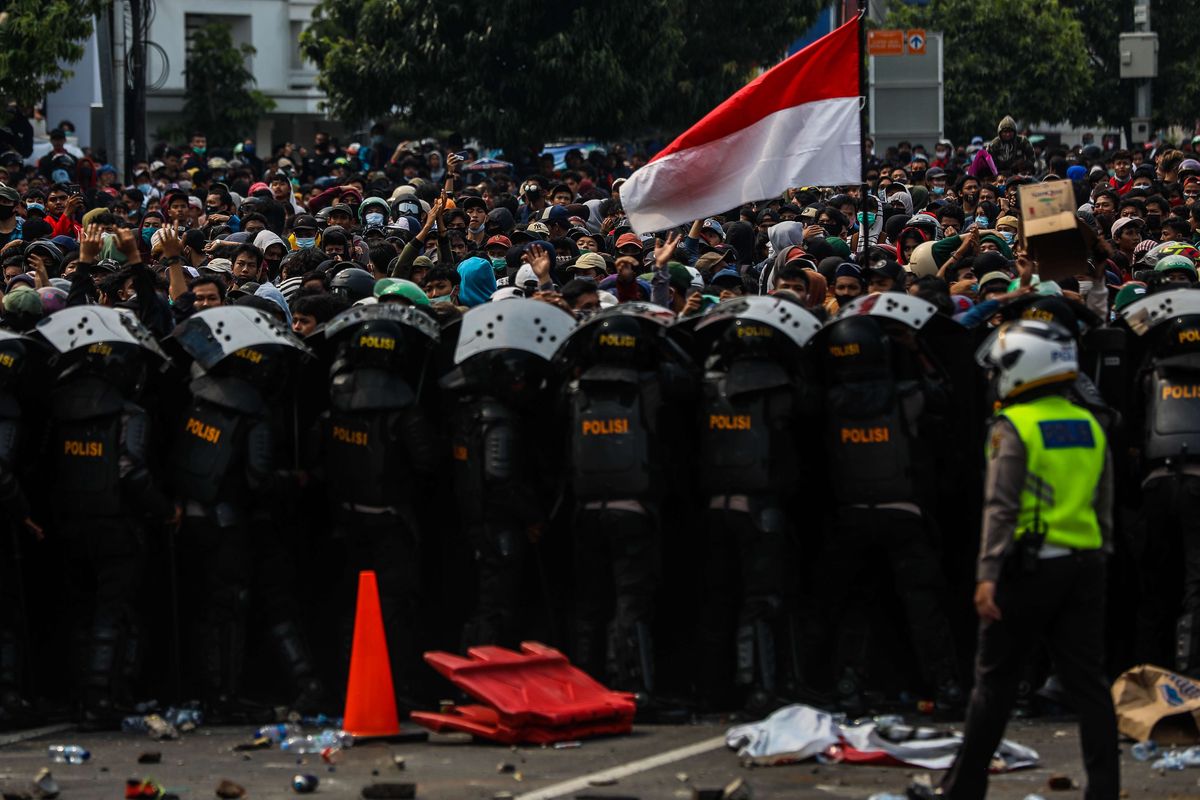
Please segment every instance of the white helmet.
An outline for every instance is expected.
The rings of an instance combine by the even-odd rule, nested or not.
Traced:
[[[1027,390],[1054,383],[1074,380],[1078,372],[1078,359],[1076,342],[1067,330],[1059,324],[1033,320],[1021,320],[1005,323],[986,340],[976,353],[976,363],[993,371],[999,399],[1008,399]]]

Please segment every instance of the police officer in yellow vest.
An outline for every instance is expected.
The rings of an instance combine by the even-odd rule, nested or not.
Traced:
[[[957,800],[985,797],[989,764],[1013,708],[1020,669],[1029,651],[1041,642],[1049,649],[1071,702],[1079,714],[1080,737],[1088,783],[1084,798],[1095,800],[1119,797],[1119,768],[1115,717],[1104,665],[1104,612],[1107,550],[1112,528],[1112,466],[1104,431],[1091,413],[1063,396],[1078,375],[1077,344],[1057,322],[1021,321],[1004,324],[980,348],[976,360],[991,371],[1002,403],[991,428],[975,606],[981,618],[975,684],[968,710],[962,749],[938,793]]]

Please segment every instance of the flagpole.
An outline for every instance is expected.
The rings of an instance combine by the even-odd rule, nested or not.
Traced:
[[[869,0],[858,0],[860,17],[858,36],[858,54],[859,88],[862,99],[862,106],[860,114],[860,143],[861,155],[860,178],[860,194],[861,220],[859,230],[860,248],[865,261],[871,226],[867,224],[870,209],[868,199],[869,189],[867,175],[869,151],[867,145],[869,118],[869,95],[867,83],[867,30],[866,26],[869,8]]]

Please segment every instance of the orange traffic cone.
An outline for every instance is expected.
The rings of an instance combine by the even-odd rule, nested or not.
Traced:
[[[357,737],[380,737],[397,735],[400,730],[385,633],[381,613],[375,571],[361,571],[359,582],[355,625],[345,707],[343,730]]]

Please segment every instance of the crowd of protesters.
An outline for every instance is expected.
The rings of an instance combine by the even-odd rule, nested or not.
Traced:
[[[621,208],[621,186],[646,157],[621,149],[567,152],[561,168],[549,154],[534,154],[517,164],[478,159],[481,153],[428,140],[390,145],[382,125],[373,129],[369,143],[342,147],[323,132],[306,148],[290,144],[259,154],[250,139],[219,153],[209,149],[205,132],[195,132],[184,147],[157,145],[151,161],[134,164],[124,177],[94,152],[69,146],[63,130],[50,131],[51,150],[34,164],[12,150],[0,156],[0,258],[4,273],[2,326],[23,333],[65,307],[91,303],[130,309],[156,337],[168,337],[186,318],[226,304],[250,305],[276,316],[303,339],[353,304],[395,302],[420,308],[447,327],[471,308],[516,297],[533,297],[583,321],[612,305],[640,301],[667,309],[682,321],[702,316],[724,301],[748,295],[777,294],[827,321],[854,298],[873,293],[907,293],[923,298],[966,333],[990,329],[1030,296],[1059,298],[1076,314],[1069,324],[1106,329],[1125,305],[1162,287],[1196,285],[1200,234],[1200,140],[1115,150],[1035,145],[1006,117],[991,140],[976,137],[969,145],[903,143],[868,158],[865,187],[801,187],[707,217],[675,231],[634,231]],[[1040,181],[1069,181],[1090,240],[1087,271],[1066,280],[1038,282],[1032,262],[1019,250],[1018,186]],[[952,500],[941,513],[952,516],[956,541],[945,543],[946,601],[965,665],[973,629],[970,602],[979,506]],[[1167,660],[1166,635],[1115,648],[1114,666],[1132,657]],[[317,587],[322,557],[301,552],[298,582]],[[979,475],[937,475],[936,483],[970,495]],[[446,482],[430,504],[454,501]],[[964,441],[950,447],[978,453],[982,442]],[[983,419],[984,407],[962,412]],[[453,569],[437,580],[454,582]]]

